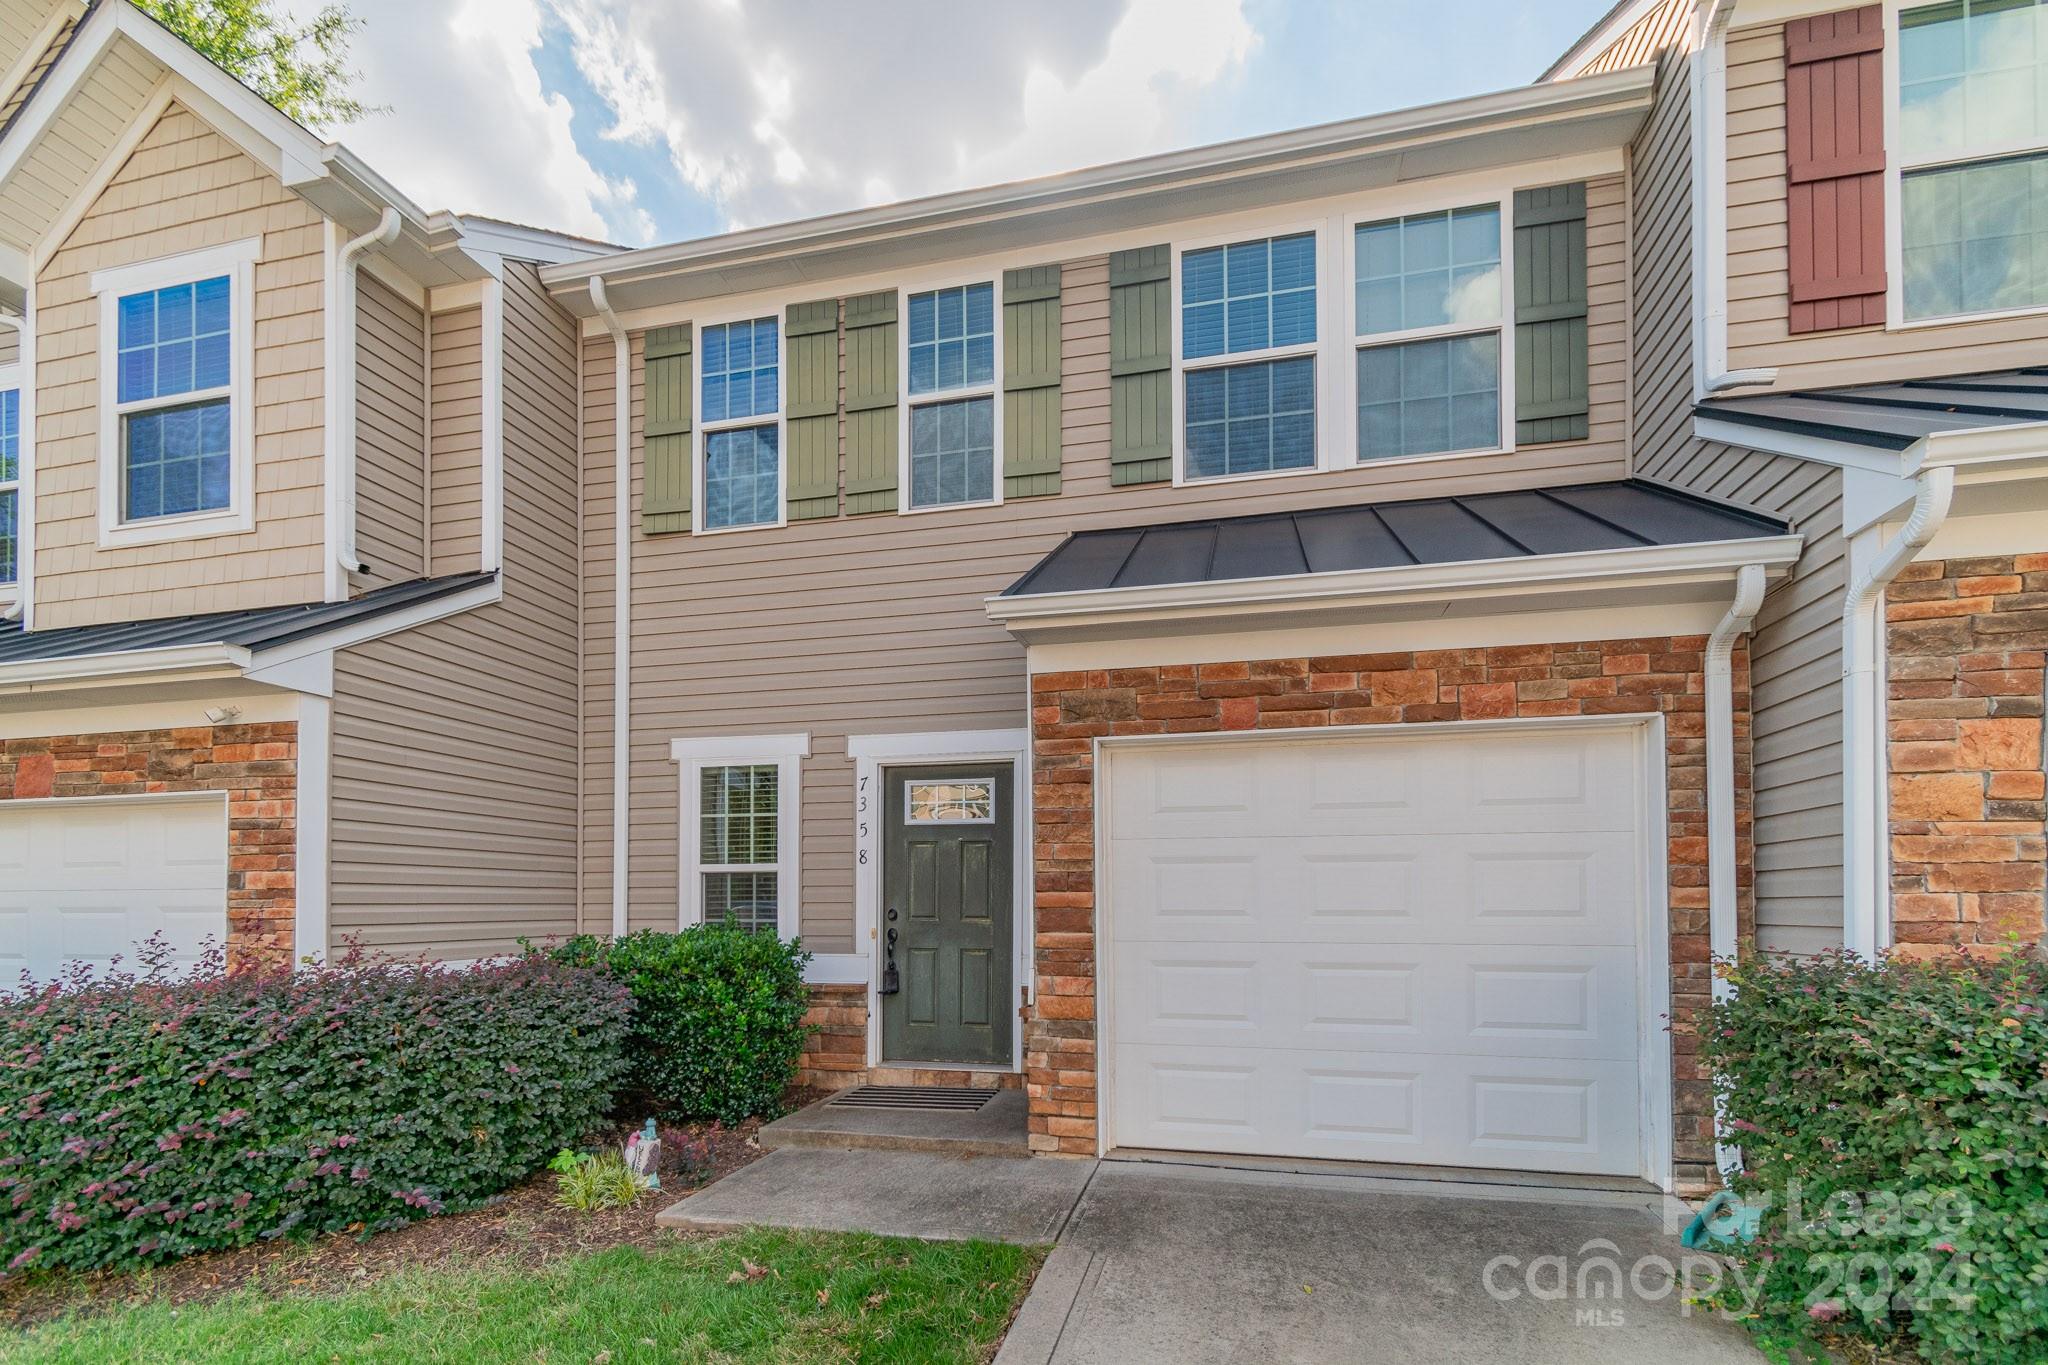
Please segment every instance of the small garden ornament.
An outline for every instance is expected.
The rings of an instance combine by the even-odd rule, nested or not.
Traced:
[[[655,1120],[649,1117],[642,1131],[630,1135],[624,1149],[624,1158],[628,1169],[645,1181],[645,1189],[660,1189],[659,1168],[662,1145],[657,1133]]]

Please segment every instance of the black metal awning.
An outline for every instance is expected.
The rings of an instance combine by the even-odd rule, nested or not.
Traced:
[[[1930,434],[2048,422],[2048,367],[2030,367],[1932,379],[1708,399],[1693,408],[1696,417],[1895,452],[1905,451]]]

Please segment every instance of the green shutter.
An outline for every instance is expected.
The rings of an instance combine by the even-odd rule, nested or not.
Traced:
[[[893,289],[845,299],[846,377],[844,404],[847,461],[846,508],[849,515],[893,511],[897,508],[898,433],[897,390],[897,294]]]
[[[786,424],[788,451],[788,518],[794,520],[835,517],[838,511],[839,473],[838,408],[839,372],[838,300],[830,299],[789,306],[785,320]]]
[[[692,487],[691,431],[693,408],[693,328],[686,324],[646,332],[643,357],[643,484],[640,515],[641,531],[650,535],[689,531]]]
[[[1169,247],[1162,245],[1115,253],[1110,256],[1111,440],[1112,485],[1121,486],[1166,482],[1172,478],[1172,436],[1171,313]]]
[[[1514,220],[1516,443],[1527,444],[1586,439],[1589,433],[1589,403],[1585,184],[1575,183],[1515,193]]]
[[[1007,499],[1057,494],[1061,489],[1061,266],[1052,265],[1005,272],[1003,283],[1004,409],[1004,494]]]

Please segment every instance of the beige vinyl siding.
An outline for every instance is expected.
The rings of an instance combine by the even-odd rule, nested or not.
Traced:
[[[1639,303],[1636,319],[1637,475],[1788,520],[1807,543],[1802,557],[1768,595],[1750,638],[1755,862],[1752,923],[1759,944],[1769,950],[1809,952],[1841,941],[1841,614],[1847,562],[1841,531],[1841,475],[1834,467],[1698,441],[1691,433],[1692,262],[1690,237],[1689,88],[1684,57],[1673,55],[1664,63],[1655,110],[1636,147],[1635,293]]]
[[[414,579],[426,573],[426,339],[423,312],[365,271],[357,271],[356,445],[357,449],[357,549],[365,568],[358,585],[373,586]]]
[[[479,305],[433,314],[430,400],[431,434],[428,484],[430,572],[435,576],[477,570],[481,561],[483,495],[482,442],[482,313]]]
[[[20,333],[16,328],[9,326],[0,326],[0,366],[16,365],[20,359]]]
[[[504,601],[338,654],[333,722],[331,934],[336,945],[352,937],[375,949],[461,959],[515,950],[517,937],[565,936],[575,925],[577,686],[576,342],[573,322],[546,297],[531,266],[506,263],[506,531]]]
[[[1793,336],[1789,334],[1785,56],[1782,24],[1735,29],[1728,38],[1728,147],[1729,363],[1732,368],[1778,367],[1777,388],[1801,388],[1935,376],[2040,363],[2048,351],[2048,313],[1893,330],[1878,326]],[[1843,7],[1830,4],[1813,6],[1816,14]]]
[[[1578,74],[1589,75],[1627,69],[1654,61],[1665,49],[1686,39],[1689,33],[1697,0],[1660,0],[1619,35]]]
[[[319,601],[324,594],[324,222],[306,203],[187,109],[171,105],[38,275],[35,610],[41,628]],[[264,244],[255,270],[254,411],[256,489],[253,531],[115,549],[98,548],[98,300],[90,291],[91,272],[258,236]]]
[[[1023,650],[981,606],[1073,531],[1108,526],[1623,477],[1627,352],[1624,205],[1619,177],[1589,185],[1589,333],[1592,352],[1592,439],[1467,458],[1377,465],[1247,482],[1120,488],[1110,486],[1108,258],[1065,262],[1062,285],[1062,493],[988,508],[821,519],[773,529],[696,537],[634,535],[630,870],[632,927],[674,927],[678,913],[679,768],[668,756],[672,738],[810,732],[813,753],[803,769],[801,932],[814,951],[853,952],[854,792],[849,734],[1023,727],[1028,722]],[[586,339],[584,362],[585,676],[584,927],[610,926],[613,348],[600,336]],[[633,368],[636,465],[642,399],[637,356]]]

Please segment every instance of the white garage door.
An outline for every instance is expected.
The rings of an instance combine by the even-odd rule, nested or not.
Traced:
[[[217,797],[127,801],[103,798],[30,805],[0,804],[0,987],[13,990],[24,967],[40,981],[54,976],[68,961],[83,960],[103,967],[118,954],[125,970],[137,967],[137,944],[161,931],[182,964],[195,960],[207,937],[221,943],[226,937],[227,838],[225,802]]]
[[[1643,781],[1634,733],[1560,729],[1454,729],[1406,736],[1201,742],[1116,749],[1109,759],[1107,950],[1110,1142],[1116,1146],[1593,1173],[1644,1174],[1638,943],[1643,866]]]

